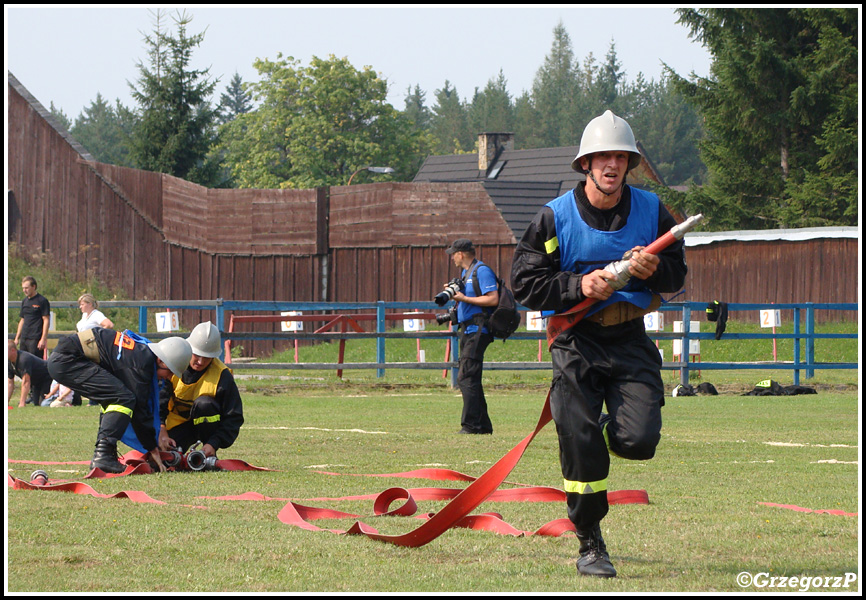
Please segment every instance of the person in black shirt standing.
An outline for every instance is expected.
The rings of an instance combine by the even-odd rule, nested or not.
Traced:
[[[50,321],[50,303],[46,298],[37,292],[37,282],[33,277],[27,276],[22,281],[22,288],[26,297],[22,302],[20,312],[20,318],[14,342],[18,348],[40,358],[44,358]]]
[[[557,429],[569,517],[576,529],[580,542],[578,574],[609,578],[616,575],[601,534],[600,522],[608,512],[607,485],[611,454],[631,460],[652,459],[660,437],[664,392],[659,351],[646,334],[641,316],[658,305],[660,292],[675,292],[683,286],[687,270],[682,241],[676,242],[656,256],[641,251],[677,224],[656,195],[625,184],[627,172],[639,165],[641,157],[629,124],[609,111],[587,124],[572,168],[586,174],[587,180],[542,208],[522,235],[513,257],[512,282],[515,299],[528,308],[552,314],[563,312],[590,298],[595,301],[582,320],[559,334],[550,347],[554,373],[549,402]],[[608,283],[616,278],[604,267],[622,259],[628,252],[630,280],[625,287],[616,290]]]

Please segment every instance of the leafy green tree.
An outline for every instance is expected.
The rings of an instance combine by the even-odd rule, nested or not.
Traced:
[[[204,37],[204,33],[188,36],[187,28],[193,18],[184,12],[173,17],[177,30],[174,36],[165,30],[163,12],[156,11],[154,32],[144,37],[148,52],[148,65],[138,62],[139,79],[136,85],[130,84],[132,94],[138,105],[138,115],[131,146],[131,158],[139,168],[169,174],[205,185],[211,184],[215,176],[215,166],[205,163],[215,132],[216,113],[209,101],[217,82],[208,78],[208,70],[192,70],[190,66],[193,49],[199,46]]]
[[[857,9],[679,9],[680,22],[691,28],[691,35],[706,46],[714,57],[710,78],[682,78],[669,69],[675,88],[699,109],[707,134],[701,145],[702,157],[709,170],[707,185],[688,200],[711,217],[710,226],[717,229],[794,227],[812,224],[856,224],[857,209],[856,114],[853,81],[857,81]]]
[[[250,85],[250,91],[259,106],[222,127],[219,149],[225,152],[225,163],[238,187],[275,188],[304,188],[346,184],[355,171],[366,166],[391,166],[395,171],[392,179],[410,179],[429,149],[408,118],[386,102],[387,82],[368,67],[358,71],[346,59],[313,57],[308,67],[302,67],[297,60],[278,54],[276,61],[257,60],[254,64],[262,79]]]

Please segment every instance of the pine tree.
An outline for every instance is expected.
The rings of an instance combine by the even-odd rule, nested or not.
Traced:
[[[89,106],[84,108],[82,112],[76,119],[70,131],[76,140],[80,142],[97,161],[122,166],[130,166],[129,157],[129,136],[120,115],[98,92],[96,98]],[[121,105],[118,99],[117,104]]]
[[[220,95],[220,102],[217,111],[217,124],[223,124],[232,120],[239,115],[249,112],[252,108],[252,102],[251,95],[246,91],[242,79],[236,71],[228,85],[225,92]]]
[[[551,147],[576,145],[579,141],[583,125],[579,122],[580,116],[577,109],[579,91],[578,70],[575,64],[570,38],[561,20],[553,30],[553,43],[549,54],[545,56],[544,62],[535,75],[532,91],[532,97],[537,114],[538,128],[537,136],[539,140],[534,147]]]
[[[432,109],[431,131],[435,139],[434,154],[443,155],[465,152],[472,150],[475,138],[469,127],[465,108],[461,101],[457,90],[446,80],[443,87],[434,93],[436,102]]]
[[[203,32],[189,37],[186,29],[193,18],[184,12],[172,17],[178,30],[174,36],[164,30],[164,13],[157,11],[155,15],[155,28],[152,35],[145,35],[144,39],[148,49],[148,67],[139,61],[137,67],[140,75],[137,86],[130,84],[132,94],[138,105],[138,120],[135,127],[131,150],[132,159],[139,168],[169,174],[205,185],[211,183],[215,176],[214,166],[206,164],[206,156],[213,140],[216,115],[209,101],[217,82],[207,77],[209,69],[193,70],[189,67],[193,49],[199,46],[204,36]]]
[[[705,45],[714,56],[710,77],[685,79],[670,71],[675,87],[701,111],[707,135],[701,146],[702,157],[709,170],[708,185],[691,199],[712,218],[710,225],[717,229],[794,227],[821,222],[827,224],[856,224],[856,105],[853,81],[857,80],[857,9],[720,9],[680,9],[680,22],[690,27],[692,36]]]

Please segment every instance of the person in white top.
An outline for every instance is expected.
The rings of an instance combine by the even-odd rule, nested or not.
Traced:
[[[114,328],[114,323],[103,314],[98,308],[98,303],[93,295],[85,293],[78,300],[79,307],[82,313],[82,318],[76,325],[78,332],[97,327],[108,328]]]

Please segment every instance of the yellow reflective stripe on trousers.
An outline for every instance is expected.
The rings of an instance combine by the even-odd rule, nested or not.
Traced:
[[[193,420],[193,425],[199,425],[203,423],[211,423],[220,421],[220,415],[215,415],[211,416],[206,416],[197,418]]]
[[[107,406],[109,407],[102,409],[102,413],[113,412],[119,412],[125,414],[131,418],[132,418],[133,414],[133,410],[123,406],[115,404]]]
[[[545,242],[545,249],[548,254],[553,253],[559,246],[558,239],[559,238],[555,237]]]
[[[602,430],[604,441],[609,453],[610,454],[619,458],[623,458],[615,452],[610,448],[610,441],[608,429],[609,421],[602,426]]]
[[[564,480],[564,490],[569,493],[588,494],[600,492],[607,490],[607,479],[603,479],[603,480],[591,482],[585,482]]]

